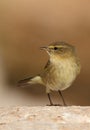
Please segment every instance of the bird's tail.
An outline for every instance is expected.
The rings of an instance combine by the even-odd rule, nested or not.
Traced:
[[[31,81],[33,77],[28,77],[30,78],[23,79],[18,81],[17,84],[18,87],[24,87],[28,85],[30,83],[27,83]]]
[[[30,84],[43,84],[42,80],[40,76],[34,76],[36,77],[31,77],[18,81],[18,86],[26,86]]]

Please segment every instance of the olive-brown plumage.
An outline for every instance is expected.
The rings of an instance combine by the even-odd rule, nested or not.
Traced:
[[[43,85],[46,86],[46,92],[47,92],[50,103],[50,105],[53,105],[52,101],[50,97],[50,94],[48,94],[52,91],[50,90],[55,91],[59,91],[59,93],[62,98],[64,105],[66,105],[66,104],[62,95],[61,91],[66,89],[66,88],[70,87],[73,82],[77,76],[80,72],[81,66],[80,67],[80,62],[78,56],[77,56],[75,47],[67,43],[63,42],[54,42],[49,45],[50,46],[45,47],[41,47],[41,49],[45,50],[48,54],[50,58],[49,59],[43,71],[38,75],[32,78],[28,78],[28,81],[27,79],[23,80],[20,81],[19,84],[22,83],[26,83],[33,84],[38,83]]]

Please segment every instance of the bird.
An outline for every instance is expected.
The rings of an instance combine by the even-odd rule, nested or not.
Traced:
[[[62,94],[62,91],[70,87],[80,72],[81,70],[81,66],[79,57],[77,56],[77,52],[75,46],[72,45],[66,42],[61,41],[57,41],[49,44],[48,46],[40,47],[40,49],[45,51],[48,54],[49,58],[44,68],[41,73],[36,75],[36,76],[23,79],[18,82],[18,84],[22,86],[22,85],[29,84],[40,84],[45,86],[46,88],[46,93],[48,97],[50,103],[49,106],[54,106],[59,105],[61,104],[54,104],[51,98],[50,93],[53,91],[57,91],[61,97],[64,106],[68,106],[67,105],[64,98]]]

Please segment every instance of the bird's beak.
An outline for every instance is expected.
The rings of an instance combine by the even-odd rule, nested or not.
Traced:
[[[47,47],[40,47],[41,50],[47,50],[49,48]]]
[[[40,47],[41,50],[44,50],[50,55],[49,49],[47,45],[46,47]]]

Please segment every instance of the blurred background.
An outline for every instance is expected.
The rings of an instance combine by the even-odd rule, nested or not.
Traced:
[[[6,105],[10,106],[11,105],[27,105],[31,106],[40,105],[45,105],[49,103],[47,96],[45,93],[45,87],[39,85],[35,85],[24,88],[19,88],[16,84],[18,80],[32,76],[34,76],[42,71],[48,59],[48,55],[44,52],[40,51],[40,47],[47,45],[54,41],[65,41],[76,46],[78,54],[81,60],[82,68],[81,73],[76,80],[72,86],[63,92],[64,97],[68,105],[90,105],[90,1],[79,0],[73,1],[75,0],[67,0],[69,1],[63,0],[24,0],[4,0],[0,2],[0,106]],[[59,103],[60,101],[58,93],[54,92],[51,94],[52,98],[55,103]]]

